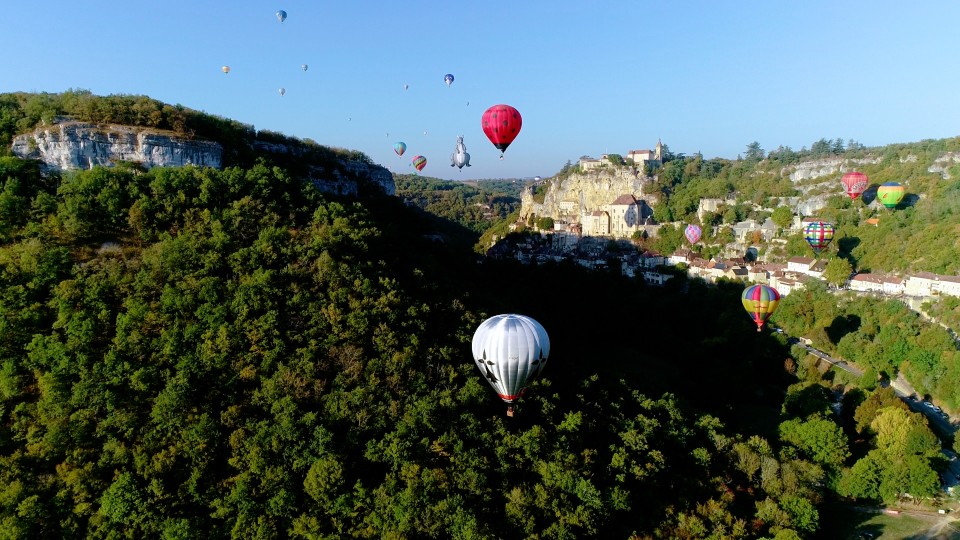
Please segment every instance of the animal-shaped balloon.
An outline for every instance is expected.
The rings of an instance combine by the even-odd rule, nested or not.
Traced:
[[[470,167],[470,154],[466,152],[466,148],[463,141],[463,137],[461,134],[457,139],[455,152],[451,156],[451,167],[455,166],[461,170],[465,166]]]

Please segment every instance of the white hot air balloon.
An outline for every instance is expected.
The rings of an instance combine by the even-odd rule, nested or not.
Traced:
[[[502,314],[487,319],[477,328],[472,341],[472,350],[475,361],[481,372],[503,401],[507,403],[507,416],[513,416],[513,403],[520,398],[526,388],[527,383],[537,377],[546,365],[550,350],[550,341],[545,329],[535,320],[527,316],[514,314]]]

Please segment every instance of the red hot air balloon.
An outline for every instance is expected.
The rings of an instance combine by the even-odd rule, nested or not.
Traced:
[[[426,158],[422,155],[418,155],[413,158],[412,163],[418,171],[422,171],[425,166],[427,162]]]
[[[501,159],[503,159],[503,153],[514,140],[519,133],[522,125],[522,118],[519,112],[513,106],[498,104],[487,109],[482,115],[482,128],[485,134],[497,149],[501,149]]]
[[[845,188],[846,192],[853,201],[865,191],[869,184],[869,180],[866,174],[859,172],[848,172],[842,176],[841,181]]]

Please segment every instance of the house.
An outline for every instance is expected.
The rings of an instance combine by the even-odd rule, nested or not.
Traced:
[[[928,272],[919,272],[906,278],[904,289],[904,293],[913,296],[931,296],[943,294],[954,296],[960,296],[960,276],[956,276],[940,275]]]
[[[827,265],[827,260],[818,260],[813,263],[809,268],[807,274],[814,278],[822,279],[824,273]]]
[[[641,169],[643,169],[647,163],[662,164],[663,160],[662,152],[663,146],[659,138],[654,150],[645,149],[631,150],[628,152],[625,159],[632,160],[635,166]]]
[[[597,210],[585,215],[582,220],[583,236],[608,236],[610,233],[610,217],[607,211]]]
[[[641,273],[643,279],[645,283],[658,286],[663,286],[667,280],[668,280],[674,277],[669,274],[664,274],[659,272],[646,270]]]
[[[593,158],[588,156],[584,156],[579,159],[578,164],[582,171],[586,171],[590,170],[597,169],[603,166],[604,162],[598,159]]]
[[[766,268],[764,265],[756,264],[748,268],[747,279],[753,283],[761,283],[765,284],[768,283],[769,276]]]
[[[745,243],[752,242],[753,232],[758,230],[765,241],[770,241],[776,235],[777,227],[768,217],[763,224],[759,224],[755,220],[751,219],[739,222],[733,225],[733,232],[735,237],[738,242]]]
[[[700,256],[689,249],[685,248],[679,248],[672,254],[671,254],[667,260],[667,264],[674,266],[681,263],[689,265],[693,260],[701,258]]]
[[[883,292],[883,282],[881,276],[877,274],[865,273],[854,275],[854,277],[850,280],[850,289],[855,291],[866,292]]]
[[[903,279],[897,276],[891,275],[883,275],[881,277],[882,293],[889,295],[900,295],[904,293],[905,289],[905,283]]]
[[[804,274],[784,272],[776,272],[770,276],[770,286],[777,290],[781,296],[785,296],[796,290],[801,289],[805,286],[805,282],[810,278]]]
[[[565,214],[570,215],[575,214],[578,207],[578,202],[571,200],[563,200],[558,204],[558,208],[561,214]]]
[[[640,265],[645,268],[655,268],[666,263],[664,257],[658,253],[649,251],[644,251],[640,256]]]
[[[811,266],[815,261],[814,259],[800,256],[795,256],[788,260],[787,265],[787,271],[797,272],[805,274],[809,272]]]
[[[632,194],[622,194],[615,201],[608,205],[608,211],[610,218],[610,234],[616,237],[628,238],[637,230],[640,223],[640,207],[637,199]]]

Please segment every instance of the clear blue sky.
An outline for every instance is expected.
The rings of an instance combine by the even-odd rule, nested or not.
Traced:
[[[578,157],[653,147],[659,137],[675,152],[733,159],[755,140],[767,151],[783,144],[798,150],[822,137],[853,139],[870,146],[960,135],[960,43],[960,2],[825,1],[605,1],[447,1],[179,0],[164,2],[47,0],[43,2],[5,1],[0,44],[0,91],[63,91],[72,87],[100,94],[140,94],[332,146],[358,150],[397,172],[412,172],[409,159],[420,153],[429,159],[423,175],[452,179],[549,176]],[[502,160],[479,126],[483,110],[499,102],[515,106],[523,115],[523,129]],[[460,171],[449,166],[457,135],[464,135],[473,166]],[[408,143],[407,155],[398,159],[391,147],[398,139]],[[289,13],[283,25],[274,16],[279,8]],[[448,71],[457,78],[450,88],[442,80]]]

